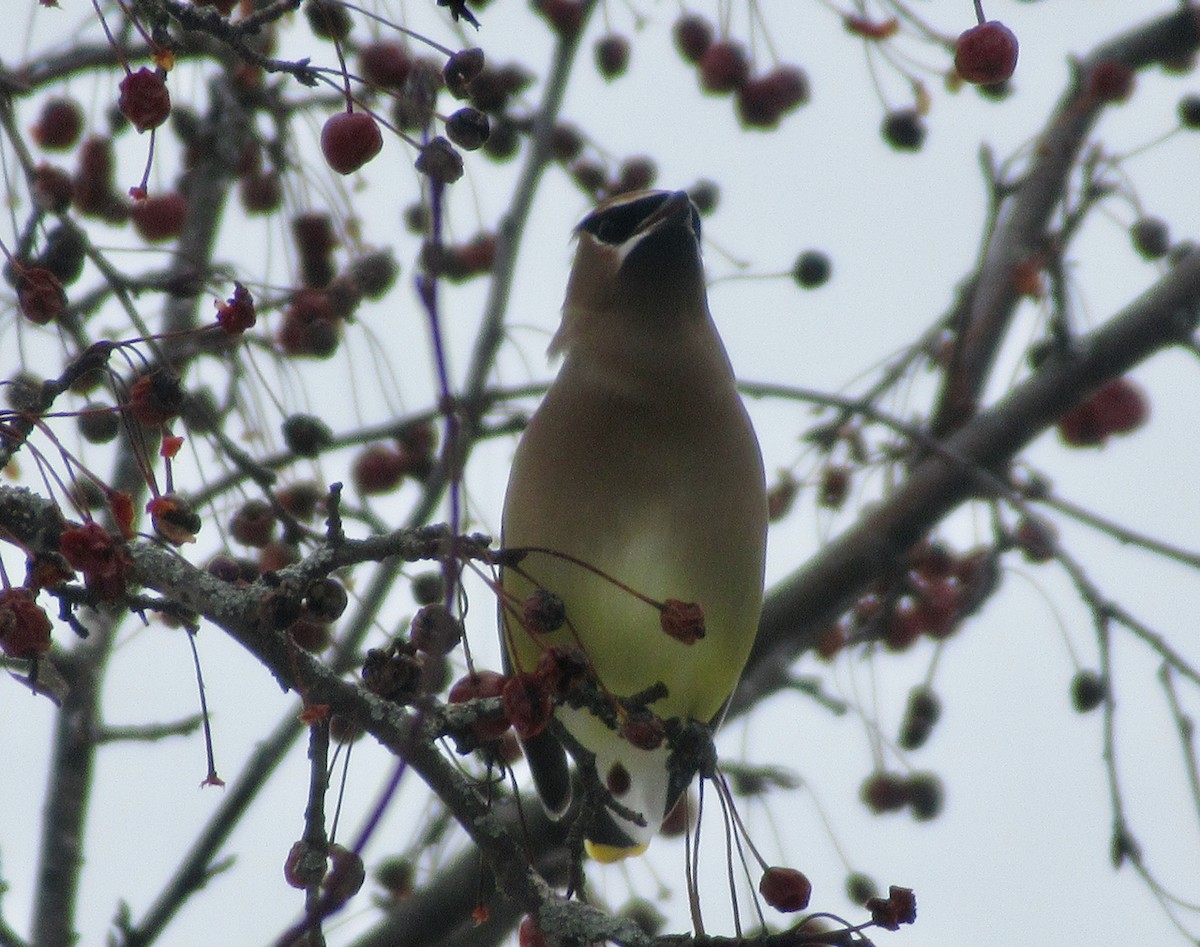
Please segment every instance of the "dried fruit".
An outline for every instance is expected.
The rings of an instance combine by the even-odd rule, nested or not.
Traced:
[[[789,913],[803,910],[811,899],[812,885],[804,874],[794,869],[777,866],[766,868],[759,882],[759,892],[767,903],[779,911]]]
[[[37,605],[32,592],[25,588],[16,587],[0,590],[0,649],[9,657],[19,659],[32,659],[46,653],[50,649],[52,624],[45,611]]]
[[[145,66],[134,72],[128,73],[119,85],[118,109],[134,126],[140,133],[156,128],[165,122],[171,111],[171,102],[164,75]]]

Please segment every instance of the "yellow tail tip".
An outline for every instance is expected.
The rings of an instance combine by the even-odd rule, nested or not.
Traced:
[[[594,860],[600,863],[609,864],[631,857],[639,856],[647,850],[649,843],[644,843],[627,846],[620,846],[597,843],[585,840],[585,851]]]

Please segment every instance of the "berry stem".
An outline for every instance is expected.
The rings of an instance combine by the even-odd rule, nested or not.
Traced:
[[[981,25],[986,22],[986,17],[983,10],[982,4],[982,0],[974,0],[974,5],[978,23]]]

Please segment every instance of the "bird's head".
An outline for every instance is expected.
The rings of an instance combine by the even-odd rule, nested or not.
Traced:
[[[569,349],[578,334],[600,326],[590,324],[602,321],[606,330],[651,331],[676,328],[683,322],[707,317],[704,275],[700,252],[700,217],[685,191],[653,191],[625,193],[601,203],[576,227],[577,248],[565,298],[563,324],[550,346],[552,355]]]

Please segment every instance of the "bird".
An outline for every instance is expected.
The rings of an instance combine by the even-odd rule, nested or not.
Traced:
[[[699,213],[686,192],[655,190],[622,194],[600,203],[574,230],[577,243],[558,330],[549,345],[549,356],[564,358],[559,372],[525,426],[513,457],[502,517],[502,546],[517,564],[501,567],[501,635],[509,671],[532,672],[550,647],[581,650],[603,700],[618,702],[665,684],[665,695],[647,706],[658,719],[716,728],[748,658],[762,607],[767,521],[766,487],[760,446],[707,302]],[[558,724],[522,742],[536,788],[551,816],[561,819],[573,801],[566,742],[580,767],[585,756],[617,805],[603,805],[583,827],[586,851],[595,861],[612,862],[643,852],[695,774],[696,765],[680,773],[666,744],[648,749],[625,738],[591,706],[560,705],[553,711]],[[553,631],[531,629],[521,605],[545,594],[561,606],[562,625]],[[699,637],[667,634],[666,603],[698,607]]]

